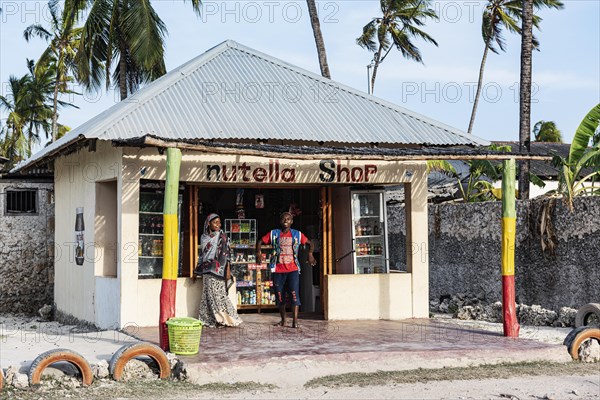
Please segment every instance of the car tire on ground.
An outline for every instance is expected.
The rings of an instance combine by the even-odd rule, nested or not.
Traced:
[[[590,340],[596,340],[600,346],[600,328],[583,326],[575,329],[569,333],[565,339],[564,343],[567,347],[567,351],[571,356],[573,360],[586,361],[581,359],[580,354],[580,348],[585,341]]]
[[[119,381],[122,379],[123,371],[125,366],[131,359],[142,356],[146,356],[155,361],[159,368],[159,375],[160,379],[165,379],[169,377],[171,373],[170,364],[164,351],[159,347],[153,344],[146,342],[141,342],[124,345],[113,355],[109,364],[109,371],[114,380]]]
[[[68,349],[54,349],[41,354],[34,360],[29,369],[28,376],[30,385],[36,385],[40,384],[41,377],[44,370],[48,366],[57,362],[67,362],[75,366],[79,371],[81,373],[83,386],[87,386],[91,384],[93,379],[93,374],[89,363],[78,353]]]
[[[575,326],[578,327],[590,325],[591,321],[595,319],[595,323],[592,325],[596,326],[596,325],[600,326],[600,304],[596,303],[588,303],[581,307],[577,312],[575,320]]]

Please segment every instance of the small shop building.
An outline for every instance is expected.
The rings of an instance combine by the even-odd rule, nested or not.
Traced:
[[[191,278],[198,256],[198,244],[206,215],[218,212],[232,244],[231,264],[237,281],[230,295],[240,310],[259,313],[275,309],[268,266],[253,253],[256,240],[278,225],[280,212],[289,211],[294,215],[294,228],[303,232],[314,244],[318,266],[303,265],[301,273],[301,311],[321,313],[325,319],[395,319],[428,317],[427,152],[422,149],[484,146],[487,142],[416,113],[325,78],[229,40],[172,71],[72,131],[15,168],[14,173],[45,164],[54,169],[55,193],[55,302],[59,315],[74,317],[102,328],[122,328],[128,325],[157,326],[163,257],[163,225],[162,212],[166,174],[166,147],[178,147],[182,152],[179,185],[178,219],[180,242],[175,315],[196,317],[203,283]],[[404,185],[406,202],[406,261],[390,264],[390,244],[383,191],[391,186]]]

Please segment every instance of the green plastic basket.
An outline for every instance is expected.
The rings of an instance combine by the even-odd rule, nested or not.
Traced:
[[[202,322],[196,319],[187,317],[179,317],[177,318],[172,318],[166,321],[168,329],[169,342],[170,352],[179,355],[193,355],[198,353],[202,328]]]

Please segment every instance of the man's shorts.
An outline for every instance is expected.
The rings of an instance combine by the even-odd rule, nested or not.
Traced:
[[[280,273],[272,273],[273,281],[273,287],[275,292],[276,302],[277,306],[286,304],[286,296],[291,305],[296,306],[301,306],[299,295],[299,271],[292,271],[294,272]]]

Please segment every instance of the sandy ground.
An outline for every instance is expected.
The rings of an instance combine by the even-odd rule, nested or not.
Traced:
[[[562,344],[564,339],[573,328],[560,328],[544,326],[529,326],[523,325],[520,327],[519,338],[529,339],[551,344]],[[455,325],[465,326],[474,329],[483,330],[503,334],[503,328],[501,323],[494,323],[482,321],[464,320],[460,320],[453,318],[448,314],[434,314],[433,319],[439,322]]]
[[[512,399],[600,399],[600,373],[596,376],[575,377],[571,376],[557,377],[524,377],[504,379],[490,379],[478,381],[444,381],[423,383],[382,386],[337,388],[317,388],[313,389],[293,388],[280,389],[269,392],[255,392],[220,394],[219,397],[231,399],[241,398],[248,399]],[[188,395],[187,398],[195,398]]]
[[[145,399],[177,398],[181,399],[208,398],[251,399],[438,399],[600,399],[600,363],[596,363],[598,374],[592,366],[592,374],[585,376],[527,376],[504,379],[485,379],[481,380],[443,381],[409,384],[392,384],[380,386],[331,388],[327,387],[307,388],[301,385],[291,385],[274,389],[262,389],[231,392],[208,393],[204,391],[188,391],[180,394],[176,392],[157,390],[155,395],[144,395]],[[13,316],[0,316],[0,328],[8,332],[17,329],[40,331],[50,334],[64,334],[71,331],[72,327],[62,326],[55,322],[45,322],[35,319]],[[560,344],[571,328],[534,327],[522,326],[520,337],[541,341],[545,343]],[[460,321],[443,314],[438,314],[433,317],[440,322],[496,332],[502,332],[502,324],[474,321]],[[137,396],[123,393],[124,397],[116,396],[111,398],[137,398]],[[75,390],[72,398],[86,398],[78,396]],[[335,367],[328,374],[337,374]],[[6,390],[0,397],[7,395]]]
[[[139,341],[137,339],[114,330],[104,331],[87,331],[78,326],[62,325],[57,322],[44,321],[38,318],[8,315],[0,315],[0,367],[5,369],[11,366],[18,366],[21,373],[26,373],[31,362],[42,353],[49,350],[68,349],[80,353],[90,364],[96,364],[102,360],[110,360],[111,356],[123,345]]]

